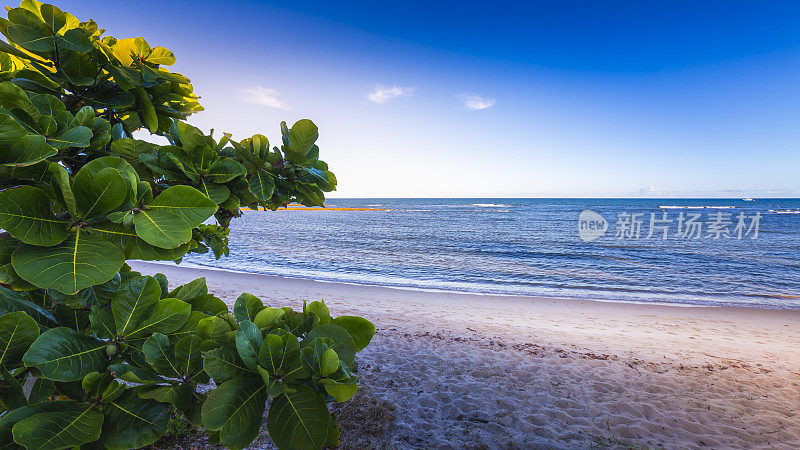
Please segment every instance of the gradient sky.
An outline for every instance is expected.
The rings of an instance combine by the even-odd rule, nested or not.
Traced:
[[[179,62],[172,68],[190,77],[205,109],[190,120],[202,129],[232,132],[239,139],[260,132],[279,143],[279,122],[309,117],[319,125],[321,154],[339,178],[339,189],[331,197],[506,197],[550,196],[587,197],[652,196],[800,197],[800,2],[653,2],[649,1],[523,2],[378,2],[282,1],[272,2],[150,1],[125,2],[84,0],[54,2],[82,19],[93,18],[115,38],[144,36],[150,44],[172,48]]]

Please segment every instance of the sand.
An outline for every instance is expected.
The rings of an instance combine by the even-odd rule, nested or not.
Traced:
[[[378,331],[370,346],[359,354],[361,390],[350,403],[337,408],[344,448],[781,448],[800,448],[800,311],[648,305],[568,299],[490,296],[416,291],[187,268],[179,266],[136,262],[130,265],[144,273],[164,272],[175,285],[204,275],[212,292],[230,303],[243,291],[258,295],[267,305],[301,307],[303,300],[325,300],[334,315],[349,314],[362,315],[375,323]],[[253,448],[272,448],[265,432]]]

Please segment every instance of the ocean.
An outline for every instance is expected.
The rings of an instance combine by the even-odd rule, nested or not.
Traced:
[[[800,199],[780,199],[747,201],[740,199],[328,199],[328,208],[368,208],[348,211],[285,210],[276,212],[249,211],[231,223],[230,256],[215,260],[212,253],[186,255],[185,265],[327,281],[454,292],[715,306],[730,305],[766,308],[800,309]],[[587,219],[579,228],[579,217]]]

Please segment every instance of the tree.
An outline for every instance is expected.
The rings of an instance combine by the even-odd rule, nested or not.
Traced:
[[[112,449],[149,445],[165,433],[168,414],[181,413],[190,423],[204,425],[211,438],[231,448],[243,448],[256,437],[269,398],[268,432],[279,448],[317,448],[338,443],[338,428],[325,403],[348,401],[357,389],[355,354],[368,344],[376,329],[364,318],[349,316],[332,317],[324,302],[314,302],[299,310],[267,307],[254,295],[241,294],[231,312],[223,301],[209,293],[204,278],[170,290],[165,275],[143,276],[124,263],[127,259],[179,261],[186,253],[212,251],[217,258],[228,254],[229,221],[241,215],[240,207],[276,209],[294,201],[308,206],[324,204],[324,193],[335,189],[336,179],[319,156],[317,126],[303,118],[290,128],[281,123],[282,145],[271,147],[267,138],[259,134],[236,142],[226,133],[219,140],[184,122],[190,114],[202,110],[189,79],[166,68],[176,61],[171,50],[150,46],[144,38],[115,39],[90,20],[82,21],[52,5],[23,0],[19,8],[8,8],[7,20],[0,18],[0,31],[8,41],[0,41],[0,190],[0,341],[0,442],[28,448],[106,447]],[[132,137],[138,129],[166,138],[170,145],[159,145]],[[197,387],[213,380],[213,390],[203,393]],[[29,378],[35,380],[29,394],[21,388]],[[218,224],[205,224],[213,216]]]

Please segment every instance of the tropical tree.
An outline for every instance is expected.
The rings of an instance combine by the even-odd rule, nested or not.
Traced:
[[[184,122],[189,115],[202,110],[189,79],[166,68],[176,61],[170,49],[151,45],[142,37],[119,39],[107,35],[93,20],[82,21],[52,5],[23,0],[19,8],[7,8],[7,19],[0,18],[0,100],[0,299],[0,444],[31,449],[76,447],[137,448],[154,442],[166,432],[168,417],[177,414],[208,431],[211,441],[241,449],[257,437],[268,401],[267,431],[280,448],[302,449],[338,445],[339,430],[325,403],[347,401],[357,391],[356,353],[366,347],[376,330],[366,319],[352,316],[332,317],[324,302],[305,303],[302,311],[265,306],[255,295],[241,294],[230,312],[225,302],[211,294],[203,278],[171,289],[165,275],[144,276],[128,267],[126,259],[180,261],[186,253],[212,251],[217,259],[228,254],[229,223],[245,208],[274,210],[291,202],[321,206],[337,180],[319,156],[317,127],[306,118],[289,127],[282,122],[280,146],[272,146],[263,134],[236,141],[228,133],[217,139]],[[165,137],[170,145],[160,145],[133,137],[137,131]]]

